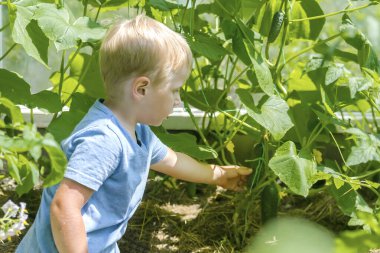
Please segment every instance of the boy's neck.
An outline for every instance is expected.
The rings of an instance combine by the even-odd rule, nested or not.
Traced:
[[[112,102],[108,100],[104,100],[103,104],[109,108],[113,113],[121,124],[129,133],[132,138],[135,138],[135,127],[137,122],[133,119],[133,115],[125,109],[129,108],[127,107],[121,106],[118,104],[112,103]]]

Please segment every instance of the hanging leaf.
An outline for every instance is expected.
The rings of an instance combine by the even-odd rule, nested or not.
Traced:
[[[274,85],[271,73],[267,64],[262,57],[260,53],[261,52],[256,51],[251,44],[244,40],[244,44],[250,57],[260,88],[268,95],[273,95],[274,93]]]
[[[275,140],[280,140],[291,127],[293,127],[293,124],[288,114],[287,114],[289,107],[285,101],[278,97],[274,96],[269,97],[265,97],[262,99],[266,102],[263,102],[260,108],[256,107],[249,91],[241,89],[237,89],[236,91],[248,114],[251,117],[272,134]]]
[[[15,19],[13,25],[12,33],[12,37],[13,41],[23,46],[27,54],[35,59],[49,69],[48,62],[48,51],[49,41],[35,21],[32,21],[32,17],[33,13],[29,8],[19,5],[13,5],[16,10],[14,16],[15,14]]]
[[[306,197],[313,182],[312,181],[313,177],[316,173],[316,164],[311,160],[305,159],[299,156],[297,153],[296,147],[294,143],[289,140],[277,149],[274,155],[269,162],[269,166],[280,179],[283,182],[288,186],[290,190],[299,195]]]

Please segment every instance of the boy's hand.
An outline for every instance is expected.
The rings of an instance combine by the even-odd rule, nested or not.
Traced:
[[[223,166],[214,165],[213,168],[212,166],[214,172],[213,175],[213,179],[215,180],[216,184],[226,189],[237,191],[242,191],[247,181],[247,176],[251,174],[252,173],[252,169],[245,167],[233,165]]]

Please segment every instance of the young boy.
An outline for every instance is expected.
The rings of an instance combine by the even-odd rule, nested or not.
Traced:
[[[157,126],[172,112],[173,107],[180,103],[179,90],[189,75],[192,63],[191,51],[183,38],[162,24],[141,14],[132,20],[118,23],[109,30],[102,44],[100,52],[100,66],[106,89],[107,100],[98,100],[68,138],[62,142],[62,147],[68,158],[68,163],[63,180],[57,185],[44,190],[39,211],[33,224],[21,242],[16,252],[41,252],[45,253],[62,252],[119,252],[117,242],[125,232],[129,220],[141,201],[147,180],[149,168],[183,180],[200,183],[216,184],[229,189],[240,190],[247,176],[251,173],[251,169],[235,166],[222,166],[202,164],[184,154],[175,152],[166,146],[153,134],[148,125]]]

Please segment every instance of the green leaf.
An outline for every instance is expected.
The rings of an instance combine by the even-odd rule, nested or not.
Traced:
[[[3,112],[11,118],[13,124],[15,124],[19,123],[20,124],[24,122],[23,116],[19,107],[14,104],[8,99],[4,97],[0,97],[0,112]]]
[[[5,153],[4,157],[7,162],[7,165],[8,171],[11,176],[17,183],[17,184],[21,184],[22,183],[21,180],[19,173],[18,164],[18,160],[14,155],[8,154],[10,155],[6,154]]]
[[[33,18],[37,20],[40,27],[47,37],[54,42],[57,50],[63,50],[75,47],[78,40],[85,42],[98,41],[105,35],[105,29],[101,27],[96,23],[92,21],[87,17],[80,17],[72,24],[70,23],[70,19],[68,11],[65,8],[57,9],[54,4],[46,4],[42,3],[37,5]]]
[[[51,91],[45,90],[41,91],[41,92],[31,95],[31,98],[29,102],[28,101],[28,106],[29,108],[33,108],[37,107],[38,108],[42,108],[47,110],[51,113],[55,113],[60,111],[62,109],[62,105],[59,98],[58,94],[55,93]]]
[[[48,60],[47,55],[49,42],[46,36],[42,32],[35,21],[32,21],[32,17],[33,13],[30,8],[18,5],[14,5],[18,12],[14,12],[16,17],[13,25],[12,36],[13,41],[17,43],[22,45],[26,53],[48,68]]]
[[[251,44],[244,41],[245,46],[249,54],[256,76],[257,79],[260,87],[267,95],[273,95],[274,93],[274,85],[270,70],[268,66],[262,57],[260,53],[261,52],[256,51]]]
[[[64,112],[58,117],[51,122],[48,127],[47,130],[54,135],[54,138],[59,142],[68,137],[75,127],[85,115],[85,113],[80,111],[72,111],[68,112]]]
[[[349,86],[351,98],[354,98],[357,92],[365,90],[367,90],[372,87],[373,87],[373,80],[372,78],[362,77],[353,77],[349,78],[348,86]]]
[[[289,27],[289,36],[292,38],[301,38],[313,40],[317,39],[323,27],[325,22],[325,17],[320,19],[312,20],[307,20],[296,22],[291,23]],[[316,16],[320,16],[324,14],[320,6],[317,1],[313,0],[302,0],[300,1],[295,1],[292,7],[291,14],[291,19],[303,19],[310,18]]]
[[[147,0],[147,4],[149,3],[151,6],[162,11],[169,11],[175,9],[183,8],[183,6],[179,4],[175,4],[170,2],[168,2],[164,0]]]
[[[248,115],[251,117],[270,132],[275,140],[280,140],[285,134],[293,125],[290,118],[287,113],[289,107],[286,102],[282,99],[278,97],[274,96],[268,97],[264,97],[262,101],[264,101],[259,109],[255,105],[251,95],[247,90],[237,89],[236,92],[244,106],[247,111]]]
[[[361,49],[363,45],[367,40],[366,36],[356,27],[355,26],[347,14],[342,15],[342,24],[339,28],[341,37],[345,40],[346,43],[350,45],[359,50]]]
[[[288,186],[290,190],[299,195],[306,197],[312,184],[313,177],[316,173],[316,164],[311,160],[300,157],[297,153],[296,147],[294,143],[289,140],[277,149],[274,155],[269,162],[269,166],[280,179],[283,182]]]
[[[43,147],[46,151],[49,157],[51,166],[50,171],[48,175],[44,180],[43,185],[44,187],[48,187],[57,184],[63,177],[67,162],[65,153],[62,150],[60,146],[54,139],[52,135],[48,133],[49,134],[46,134],[42,143]]]
[[[20,184],[16,187],[16,191],[19,196],[20,196],[30,191],[33,187],[39,183],[39,172],[37,167],[34,163],[27,160],[27,158],[22,155],[19,155],[19,162],[21,165],[20,169],[20,173],[22,184]]]
[[[345,215],[352,217],[356,217],[356,212],[359,211],[370,213],[372,213],[372,210],[361,196],[354,190],[350,184],[346,183],[338,189],[334,184],[329,186],[328,190],[330,194],[334,197],[339,207]]]
[[[1,96],[6,97],[16,104],[27,104],[30,98],[31,94],[30,89],[30,85],[16,73],[14,72],[9,71],[5,69],[0,69],[0,92]]]
[[[362,47],[359,51],[358,49],[358,59],[359,63],[362,68],[367,68],[373,70],[377,72],[379,71],[379,61],[375,51],[372,46],[370,42],[367,40],[368,41],[364,42]]]
[[[351,166],[352,165],[356,165],[367,162],[372,161],[380,161],[380,152],[379,154],[380,140],[376,136],[362,132],[360,129],[355,128],[351,128],[344,131],[347,133],[353,134],[357,139],[356,146],[351,147],[351,151],[349,156],[347,159],[347,165]]]
[[[349,230],[341,233],[336,240],[336,246],[335,253],[350,253],[367,252],[371,252],[372,249],[380,248],[380,235],[374,234],[370,231],[364,230]],[[372,251],[374,253],[377,251]]]
[[[187,40],[192,51],[196,53],[196,56],[203,56],[207,58],[211,61],[214,62],[219,61],[228,53],[226,49],[222,46],[218,39],[215,38],[205,34],[195,34],[193,38],[188,38]]]
[[[326,73],[325,81],[325,85],[328,85],[335,82],[337,80],[343,75],[344,71],[344,65],[342,64],[333,64],[329,66]]]

